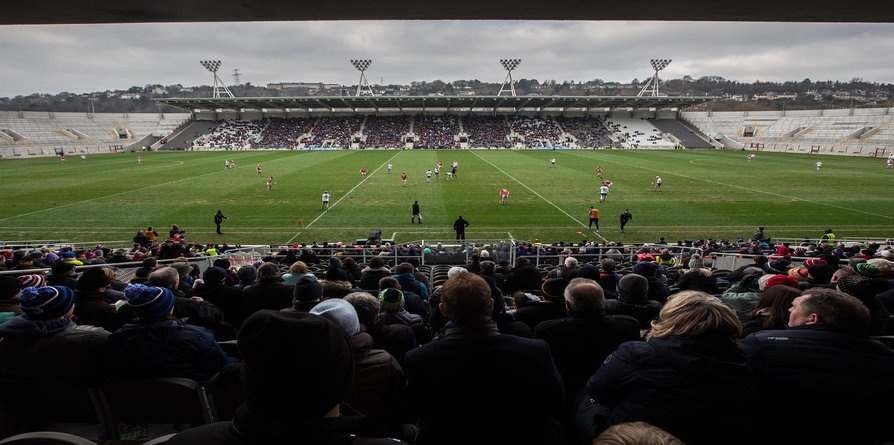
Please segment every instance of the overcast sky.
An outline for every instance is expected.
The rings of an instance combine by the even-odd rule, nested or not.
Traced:
[[[856,78],[882,83],[894,83],[894,24],[867,24],[659,22],[519,21],[339,21],[335,22],[298,22],[0,26],[0,97],[67,91],[77,93],[122,89],[152,84],[211,85],[212,77],[198,61],[212,59],[223,61],[218,75],[230,86],[233,82],[233,70],[238,68],[240,83],[259,85],[283,81],[337,83],[356,86],[360,74],[350,63],[350,59],[372,59],[366,74],[371,84],[442,80],[446,82],[474,79],[501,83],[506,75],[498,60],[517,57],[523,61],[513,73],[515,79],[586,81],[595,79],[624,82],[648,79],[653,73],[648,60],[655,58],[673,59],[660,78],[717,76],[748,83],[756,81],[849,80]]]

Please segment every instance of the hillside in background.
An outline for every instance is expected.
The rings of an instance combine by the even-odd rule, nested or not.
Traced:
[[[661,80],[661,92],[670,96],[716,96],[724,99],[709,104],[701,110],[726,111],[752,111],[887,107],[894,106],[894,85],[867,81],[855,77],[850,82],[822,81],[756,82],[750,84],[727,80],[718,76],[707,76],[696,79],[686,76],[681,79]],[[181,85],[147,85],[142,87],[135,86],[125,90],[78,94],[63,92],[55,95],[38,93],[10,98],[0,98],[0,111],[46,111],[61,112],[134,113],[177,112],[182,110],[172,107],[159,105],[152,99],[174,97],[212,97],[212,86],[185,87]],[[586,82],[521,79],[516,84],[517,95],[552,96],[635,96],[649,79],[634,79],[627,83],[607,82],[598,79]],[[461,95],[497,95],[502,84],[469,80],[413,82],[409,85],[372,85],[375,95],[390,96]],[[344,96],[354,95],[356,86],[326,84],[319,82],[285,82],[264,86],[245,84],[228,86],[236,97]]]

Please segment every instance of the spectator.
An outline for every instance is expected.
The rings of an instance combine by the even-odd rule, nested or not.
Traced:
[[[353,386],[345,401],[362,413],[367,415],[377,435],[391,437],[400,435],[401,423],[410,423],[412,419],[405,406],[406,390],[406,377],[399,363],[385,350],[372,348],[373,339],[369,333],[361,332],[359,319],[356,311],[350,303],[340,298],[324,299],[308,312],[334,321],[349,339],[354,357],[354,377]]]
[[[403,291],[409,291],[415,293],[420,296],[423,301],[427,301],[429,297],[429,289],[425,282],[421,281],[418,276],[414,273],[415,268],[410,262],[404,262],[397,265],[393,274],[392,277],[398,280]]]
[[[607,299],[615,299],[618,297],[617,288],[617,284],[622,275],[616,272],[617,264],[615,260],[611,258],[604,258],[600,264],[599,282],[602,287]]]
[[[403,306],[406,310],[421,317],[425,320],[429,319],[431,315],[430,310],[430,305],[425,301],[416,293],[411,290],[406,290],[394,276],[380,278],[377,294],[381,294],[382,291],[389,288],[394,288],[402,291],[404,302]]]
[[[403,324],[410,327],[413,331],[415,340],[418,344],[424,344],[432,340],[433,334],[432,329],[427,320],[420,315],[408,312],[404,307],[405,302],[403,293],[397,288],[383,288],[379,295],[381,309],[379,318],[383,324]]]
[[[475,443],[560,444],[564,439],[560,420],[564,412],[564,391],[561,379],[545,341],[500,334],[491,318],[493,302],[489,285],[479,276],[469,273],[461,273],[445,281],[443,287],[439,309],[450,321],[443,338],[409,351],[405,357],[411,404],[419,418],[420,428],[416,445],[465,443],[474,438]]]
[[[735,310],[740,310],[748,305],[753,304],[759,297],[759,292],[762,290],[760,281],[764,273],[763,269],[760,269],[755,266],[750,266],[743,270],[741,275],[741,279],[728,287],[720,296],[722,302],[723,302]]]
[[[720,436],[725,444],[746,443],[744,435],[729,433],[747,431],[750,424],[747,417],[750,413],[747,361],[737,343],[742,329],[734,312],[711,295],[696,291],[685,291],[672,296],[661,310],[659,318],[647,336],[647,342],[633,341],[623,343],[592,376],[587,384],[588,393],[602,412],[594,418],[594,437],[608,426],[631,421],[644,421],[664,429],[690,445],[715,444]]]
[[[869,334],[875,336],[894,334],[894,326],[889,326],[889,320],[891,315],[877,296],[891,287],[886,280],[876,277],[869,277],[858,275],[851,275],[843,277],[837,281],[837,290],[848,294],[858,299],[869,309],[870,315],[870,325]]]
[[[31,379],[91,379],[104,372],[103,353],[109,333],[100,327],[76,325],[71,318],[75,305],[74,291],[64,286],[24,287],[19,294],[19,303],[22,314],[0,325],[0,376],[8,378]]]
[[[567,430],[569,435],[573,434],[573,416],[578,405],[587,397],[584,386],[588,379],[602,364],[607,356],[613,352],[622,342],[640,340],[639,321],[632,317],[624,315],[607,315],[604,308],[605,300],[601,287],[595,281],[585,278],[575,278],[570,281],[564,292],[565,304],[568,314],[567,318],[542,321],[536,326],[533,336],[547,342],[557,368],[562,376],[568,405]]]
[[[401,323],[389,324],[382,322],[380,318],[381,303],[378,298],[365,291],[349,293],[344,299],[353,305],[359,317],[361,332],[368,332],[373,337],[373,348],[383,349],[389,352],[398,362],[401,366],[405,366],[404,359],[406,352],[414,348],[418,345],[412,328]]]
[[[634,264],[631,272],[641,275],[646,278],[649,284],[648,291],[649,299],[658,301],[663,304],[667,299],[670,294],[670,289],[662,280],[666,278],[659,270],[657,263],[650,261],[641,261]]]
[[[0,275],[0,324],[10,320],[22,313],[19,298],[19,293],[22,288],[20,280],[11,276],[4,275]],[[45,279],[40,275],[33,275],[39,278],[45,285]]]
[[[107,298],[106,290],[112,282],[103,267],[94,267],[84,271],[78,279],[75,294],[77,302],[74,312],[74,319],[78,325],[89,325],[102,328],[112,333],[127,322],[126,317],[119,314],[115,298]]]
[[[543,278],[540,272],[535,265],[531,263],[529,259],[522,257],[517,257],[514,266],[507,276],[507,289],[510,294],[520,290],[526,291],[535,290],[539,291],[543,282]]]
[[[344,269],[348,275],[348,279],[352,284],[352,286],[359,285],[362,274],[362,269],[354,258],[349,256],[347,256],[342,259],[342,264]]]
[[[774,286],[761,293],[757,301],[753,304],[746,305],[738,314],[743,327],[743,337],[755,332],[763,330],[778,329],[776,330],[786,329],[789,316],[789,310],[794,299],[801,295],[801,291],[789,286]]]
[[[154,377],[184,377],[205,383],[230,360],[217,342],[211,332],[204,328],[183,323],[173,317],[175,297],[170,289],[133,283],[124,290],[128,305],[136,314],[137,319],[123,326],[109,336],[107,356],[107,371],[109,376]]]
[[[352,390],[354,375],[354,357],[350,343],[337,324],[325,318],[313,314],[260,310],[247,319],[236,341],[243,361],[243,383],[247,402],[239,407],[232,421],[210,424],[184,430],[168,440],[168,444],[246,445],[264,443],[334,443],[374,445],[407,444],[390,439],[376,439],[364,438],[360,430],[365,423],[362,416],[349,415],[349,407],[342,408],[341,403]]]
[[[607,314],[616,315],[625,315],[630,316],[638,320],[639,328],[645,331],[651,329],[653,320],[657,319],[662,306],[659,301],[649,299],[648,295],[649,281],[644,277],[635,273],[627,273],[619,281],[617,286],[619,298],[615,300],[609,300],[605,302],[605,310]]]
[[[609,427],[593,440],[592,445],[687,445],[671,434],[664,430],[646,422],[638,421],[634,421],[616,424]]]
[[[244,287],[242,290],[246,314],[250,314],[260,309],[270,309],[279,310],[291,307],[293,299],[294,286],[284,283],[281,277],[278,267],[275,263],[265,262],[258,269],[258,277],[255,284]]]
[[[314,275],[310,274],[300,277],[294,286],[292,306],[289,310],[301,312],[307,312],[322,300],[324,291],[323,286]]]
[[[72,263],[63,261],[56,261],[51,267],[50,275],[47,275],[47,284],[53,286],[64,286],[74,290],[77,286],[78,273],[76,272],[75,267]]]
[[[232,287],[239,289],[242,289],[247,286],[251,285],[255,283],[257,278],[257,269],[251,264],[245,264],[239,268],[236,272],[238,280],[237,284]]]
[[[369,291],[374,291],[378,292],[380,279],[387,276],[391,276],[391,271],[386,267],[385,262],[381,257],[375,256],[370,259],[368,264],[361,272],[360,285],[361,289]]]
[[[894,391],[894,350],[868,336],[870,321],[869,311],[863,303],[848,294],[830,289],[809,289],[794,300],[789,316],[788,329],[760,331],[743,339],[741,343],[753,370],[753,384],[757,392],[757,406],[769,409],[787,407],[785,416],[763,416],[748,429],[761,442],[769,445],[784,444],[843,444],[866,445],[891,442],[894,438],[888,419],[890,398]],[[792,406],[792,396],[815,390],[822,387],[822,402],[807,400]]]
[[[532,303],[517,309],[514,313],[515,320],[523,322],[529,326],[533,333],[539,323],[548,320],[567,318],[566,306],[564,294],[565,287],[568,285],[568,280],[561,278],[550,278],[543,282],[541,287],[542,301]]]
[[[240,303],[241,294],[237,291],[230,295],[231,300],[226,300],[227,296],[219,297],[216,293],[205,292],[189,297],[178,289],[180,273],[174,267],[160,267],[151,272],[147,280],[148,285],[169,289],[175,296],[175,302],[172,315],[177,319],[189,324],[206,328],[212,332],[217,341],[235,340],[235,332],[239,325],[228,322],[228,314],[210,300],[206,301],[203,296],[208,296],[222,303],[233,305]],[[227,278],[224,270],[218,267],[209,267],[205,272],[203,282],[199,285],[207,291],[208,282],[221,282]],[[239,317],[231,314],[230,319],[235,318],[235,322],[240,322]],[[234,307],[228,307],[229,312],[234,312]],[[234,304],[232,297],[236,299]]]

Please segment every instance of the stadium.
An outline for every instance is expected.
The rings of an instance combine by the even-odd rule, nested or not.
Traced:
[[[890,394],[894,339],[894,200],[885,192],[894,186],[894,116],[889,108],[717,112],[709,109],[716,97],[673,96],[660,91],[660,72],[671,60],[652,59],[650,77],[636,96],[518,96],[512,86],[518,59],[501,59],[506,78],[498,95],[388,96],[373,91],[363,75],[371,60],[350,60],[361,76],[351,96],[235,97],[216,74],[221,61],[201,61],[214,83],[211,98],[158,98],[159,113],[0,111],[0,382],[0,443],[122,444],[211,443],[225,436],[240,443],[335,442],[394,443],[598,443],[596,426],[568,414],[588,407],[576,400],[611,352],[629,343],[661,344],[666,328],[674,332],[665,352],[699,370],[696,378],[651,357],[637,367],[656,367],[666,379],[653,389],[638,369],[620,370],[664,415],[636,413],[648,438],[678,435],[691,445],[738,435],[734,443],[765,443],[777,433],[796,444],[795,430],[814,443],[894,443],[884,412],[865,402]],[[0,24],[217,20],[422,19],[508,18],[481,1],[438,9],[399,4],[373,9],[352,0],[345,11],[264,1],[251,6],[229,2],[204,10],[161,2],[147,6],[126,1],[112,10],[95,3],[75,10],[60,4],[53,15],[23,3]],[[828,403],[849,408],[833,421],[825,404],[790,407],[772,432],[743,401],[744,342],[764,331],[802,342],[779,354],[765,382],[775,395],[824,387]],[[715,1],[643,8],[558,2],[548,15],[599,20],[717,20]],[[759,8],[732,7],[726,20],[891,21],[891,4],[861,5],[833,14],[815,4]],[[713,320],[666,323],[676,298],[701,301]],[[578,330],[564,342],[546,331],[577,320],[619,323],[614,331]],[[481,325],[462,320],[452,304],[471,295],[481,299]],[[827,291],[851,304],[810,310],[792,301]],[[421,353],[462,338],[445,363]],[[45,337],[16,337],[22,319],[40,326]],[[543,5],[522,1],[510,18],[522,19]],[[762,393],[769,414],[784,403]],[[452,395],[430,407],[429,398],[446,388]],[[81,342],[54,342],[76,328]],[[542,353],[550,364],[516,358]],[[46,334],[49,325],[64,325],[66,334]],[[323,319],[332,336],[306,320]],[[544,437],[558,425],[569,435]],[[788,303],[764,303],[766,293]],[[675,397],[654,397],[672,387]]]

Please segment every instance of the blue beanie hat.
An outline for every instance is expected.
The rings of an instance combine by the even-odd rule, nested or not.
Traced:
[[[345,300],[338,298],[331,298],[322,301],[313,307],[309,312],[316,315],[329,319],[337,324],[347,336],[352,336],[358,334],[360,330],[359,318],[356,311],[353,306]]]
[[[27,318],[34,320],[47,320],[59,318],[67,314],[74,304],[75,300],[74,291],[65,286],[46,286],[44,287],[27,287],[22,290],[19,297],[21,309],[26,314]]]
[[[170,289],[140,284],[131,284],[126,287],[124,292],[127,302],[134,310],[141,321],[159,321],[165,319],[170,313],[174,305],[175,297],[173,293]]]

